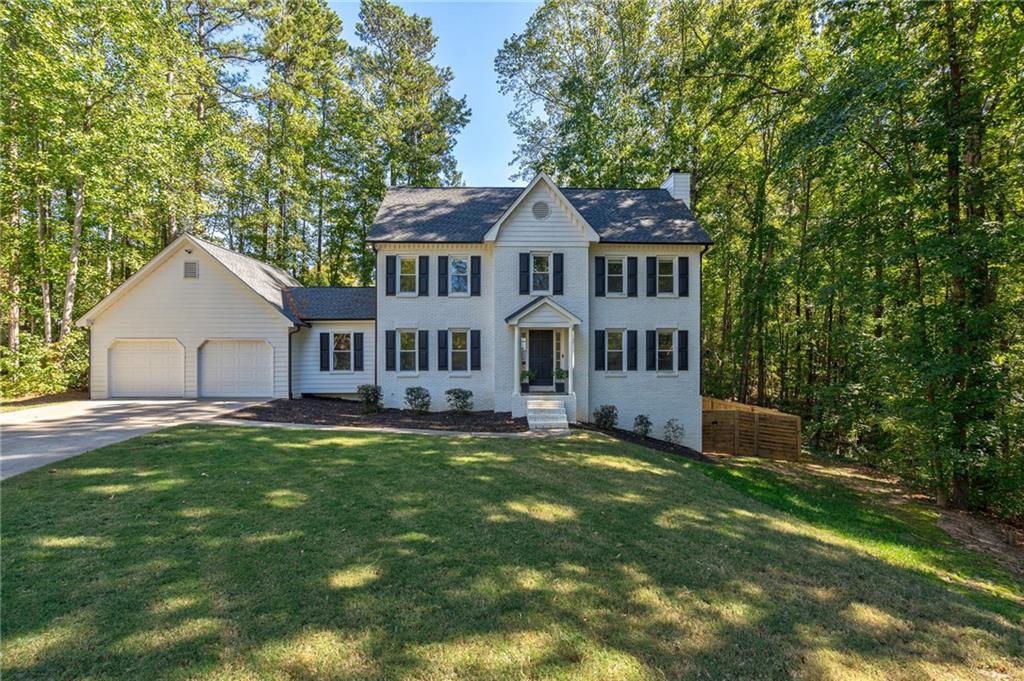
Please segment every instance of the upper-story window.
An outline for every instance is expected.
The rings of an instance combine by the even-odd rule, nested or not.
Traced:
[[[675,289],[675,259],[670,257],[657,259],[657,294],[673,294]]]
[[[530,257],[531,261],[531,294],[549,294],[551,291],[551,253],[531,253]]]
[[[417,258],[414,256],[399,256],[399,293],[415,295],[417,292]]]
[[[335,371],[353,371],[353,346],[351,333],[336,333],[333,337],[333,367]]]
[[[470,291],[469,273],[470,271],[470,261],[468,256],[454,256],[449,259],[449,295],[468,295]]]
[[[625,291],[624,281],[625,283],[625,259],[621,257],[608,257],[606,263],[606,289],[607,295],[614,296],[619,296],[624,295]]]

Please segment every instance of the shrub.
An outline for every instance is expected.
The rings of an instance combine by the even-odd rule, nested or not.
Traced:
[[[406,389],[405,396],[406,403],[410,409],[418,413],[425,413],[429,411],[431,403],[431,397],[429,392],[426,388],[419,386],[414,386]]]
[[[618,418],[617,409],[614,405],[605,404],[598,407],[594,410],[594,422],[598,427],[608,429],[616,427]]]
[[[473,393],[471,390],[459,388],[453,388],[446,391],[445,395],[449,406],[456,412],[462,414],[472,411],[473,407]]]
[[[357,391],[362,403],[364,413],[370,413],[379,412],[382,408],[382,399],[383,395],[381,386],[370,384],[364,384],[357,387]]]
[[[73,389],[81,389],[88,386],[89,351],[88,335],[83,329],[75,329],[63,339],[47,345],[38,335],[22,333],[19,351],[15,353],[0,345],[0,393],[4,399],[25,396],[54,394]]]
[[[685,429],[676,418],[671,418],[666,423],[664,429],[664,440],[673,444],[681,444],[685,435]]]
[[[633,425],[633,429],[636,434],[642,437],[648,437],[652,426],[652,421],[646,414],[640,414],[635,417]]]

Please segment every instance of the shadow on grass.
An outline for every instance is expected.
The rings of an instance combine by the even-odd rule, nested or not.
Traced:
[[[482,440],[222,427],[185,426],[115,445],[3,484],[3,669],[5,677],[179,677],[416,678],[569,676],[600,679],[696,676],[767,678],[793,675],[976,676],[1019,673],[1022,651],[1019,605],[972,572],[952,591],[908,557],[873,554],[875,541],[899,543],[888,529],[829,527],[809,499],[794,498],[786,516],[699,474],[695,465],[589,433],[556,440]],[[928,567],[963,577],[963,564],[937,546]],[[753,480],[744,492],[776,506],[771,498]]]

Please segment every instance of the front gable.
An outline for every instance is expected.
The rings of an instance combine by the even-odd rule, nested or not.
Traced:
[[[598,235],[545,173],[539,173],[527,186],[499,219],[488,231],[484,238],[484,242],[498,242],[502,244],[525,245],[532,247],[552,245],[584,245],[601,240]]]

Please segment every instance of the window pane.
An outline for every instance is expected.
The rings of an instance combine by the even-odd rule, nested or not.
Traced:
[[[607,358],[607,371],[623,371],[623,354],[621,350],[615,352],[609,351]]]
[[[415,351],[416,347],[416,333],[411,331],[407,332],[400,332],[400,347],[402,351]]]
[[[399,285],[400,292],[407,293],[411,293],[416,292],[416,262],[414,258],[400,258],[399,264],[400,268]]]
[[[623,277],[620,275],[609,275],[607,278],[607,293],[623,293]]]
[[[334,351],[348,351],[351,347],[351,335],[347,333],[342,334],[334,334]]]
[[[400,272],[404,275],[415,275],[416,271],[416,261],[412,258],[402,258],[400,261]]]
[[[610,350],[617,350],[621,351],[623,346],[623,335],[621,331],[607,331],[607,348]]]
[[[623,271],[623,264],[621,259],[617,259],[613,260],[608,260],[607,265],[607,271],[609,275],[616,275],[621,276]]]
[[[672,260],[658,260],[658,293],[672,293],[674,290],[674,272]]]
[[[547,273],[549,270],[549,257],[546,255],[535,255],[533,258],[533,271],[536,273]]]
[[[465,293],[469,291],[468,279],[468,260],[465,258],[454,258],[450,260],[450,290],[454,293]]]
[[[400,354],[400,371],[416,371],[416,353],[412,352],[402,351]]]
[[[464,350],[459,351],[453,350],[451,358],[451,367],[452,371],[468,371],[468,366],[467,357],[468,353]]]
[[[545,291],[549,290],[549,275],[545,273],[541,274],[535,273],[533,276],[533,285],[532,287],[534,291]]]
[[[352,370],[351,363],[351,354],[347,351],[344,352],[334,351],[334,366],[335,370],[348,371]]]
[[[674,332],[670,330],[662,331],[658,330],[658,370],[672,370],[673,366],[673,342]]]
[[[468,345],[467,340],[468,333],[464,331],[453,331],[451,334],[451,346],[453,350],[466,350]]]

